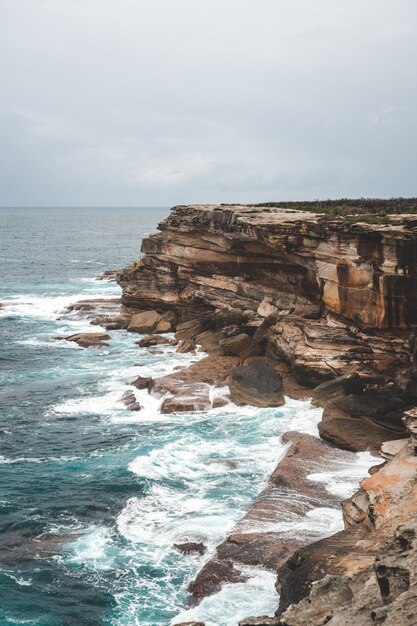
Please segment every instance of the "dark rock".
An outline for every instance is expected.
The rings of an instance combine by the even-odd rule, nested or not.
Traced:
[[[345,449],[356,451],[371,450],[379,450],[384,441],[403,438],[407,436],[402,420],[404,402],[395,391],[379,391],[353,394],[328,402],[325,407],[322,420],[319,425],[320,436],[326,440]]]
[[[174,544],[174,548],[183,554],[187,555],[189,554],[196,553],[200,555],[204,555],[206,548],[203,543],[199,542],[187,542],[182,544]]]
[[[170,342],[171,341],[164,337],[160,335],[151,335],[149,336],[144,338],[136,342],[135,343],[141,347],[148,347],[158,345],[169,344]]]
[[[276,373],[274,369],[263,360],[255,360],[247,365],[239,366],[232,370],[229,377],[229,386],[230,392],[233,402],[240,405],[249,404],[262,407],[275,406],[281,406],[284,402],[282,378]]]
[[[231,583],[244,582],[248,579],[242,575],[240,571],[236,569],[231,561],[222,561],[210,560],[200,571],[195,580],[189,584],[188,589],[196,598],[201,598],[210,595],[219,591],[223,583]]]
[[[265,350],[261,345],[245,333],[240,333],[240,334],[230,337],[222,339],[218,342],[224,355],[229,356],[237,356],[243,359],[253,356],[258,356],[264,354]]]
[[[361,394],[363,390],[363,384],[360,377],[357,373],[353,373],[322,383],[313,389],[312,399],[312,403],[321,406],[326,402],[352,394]]]
[[[121,399],[125,406],[127,410],[132,411],[139,411],[143,408],[137,400],[133,392],[128,390],[124,392]]]
[[[147,389],[150,385],[152,381],[152,377],[145,377],[139,376],[133,381],[127,384],[129,384],[139,389]]]
[[[238,626],[280,626],[280,622],[279,618],[273,617],[263,616],[258,617],[249,617],[239,621]]]
[[[173,626],[205,626],[205,623],[201,622],[191,621],[187,622],[184,622],[173,624]]]

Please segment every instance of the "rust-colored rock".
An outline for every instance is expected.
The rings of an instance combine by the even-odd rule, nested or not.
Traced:
[[[149,336],[144,338],[136,342],[140,347],[152,347],[150,346],[169,344],[170,340],[165,337],[163,337],[160,335],[151,335]]]
[[[127,330],[130,332],[147,333],[151,332],[157,329],[157,325],[161,320],[161,316],[158,312],[154,311],[145,311],[133,315]]]

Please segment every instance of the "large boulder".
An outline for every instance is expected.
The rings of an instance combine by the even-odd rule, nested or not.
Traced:
[[[157,326],[160,321],[162,316],[156,311],[146,311],[133,315],[127,330],[130,332],[147,333],[152,332]]]
[[[154,310],[140,312],[132,316],[132,317],[127,330],[131,332],[146,333],[153,333],[151,332],[160,333],[171,332],[175,326],[175,314],[170,311],[160,314]]]
[[[253,361],[247,365],[235,367],[230,373],[229,378],[229,386],[231,398],[236,404],[241,405],[249,404],[261,407],[267,407],[280,406],[284,404],[283,385],[281,376],[263,359]]]

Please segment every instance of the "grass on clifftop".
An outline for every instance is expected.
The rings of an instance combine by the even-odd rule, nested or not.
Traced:
[[[281,202],[266,202],[253,205],[251,206],[262,207],[281,208],[314,212],[323,213],[322,220],[334,220],[341,219],[341,225],[348,227],[352,224],[359,221],[371,224],[389,224],[388,215],[399,214],[417,214],[417,198],[402,198],[380,199],[371,198],[349,199],[344,199],[334,200],[297,201]]]

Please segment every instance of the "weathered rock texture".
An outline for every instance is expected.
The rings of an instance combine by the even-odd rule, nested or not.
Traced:
[[[337,470],[342,465],[353,461],[353,453],[338,450],[315,437],[297,432],[289,432],[284,435],[283,442],[287,444],[286,452],[271,476],[267,484],[245,516],[238,522],[232,533],[223,543],[218,546],[213,556],[200,571],[189,589],[198,599],[213,592],[213,579],[216,579],[216,590],[223,583],[231,581],[231,573],[235,576],[241,564],[261,566],[276,572],[296,550],[322,536],[318,530],[306,530],[305,516],[314,509],[323,507],[336,508],[340,507],[340,499],[326,491],[324,484],[310,479],[310,475],[326,469],[326,471]]]
[[[159,225],[161,232],[143,240],[142,251],[147,255],[117,276],[124,289],[123,303],[142,309],[176,309],[184,319],[199,307],[224,309],[231,305],[244,309],[257,310],[264,298],[270,298],[276,309],[313,314],[322,303],[327,312],[337,314],[364,327],[379,328],[404,328],[417,323],[416,289],[417,285],[416,265],[417,239],[413,221],[397,217],[397,224],[388,226],[374,226],[362,223],[343,230],[339,221],[320,221],[320,214],[266,207],[201,205],[175,207],[170,216]]]
[[[286,626],[323,625],[339,626],[353,624],[359,626],[371,624],[410,625],[417,623],[416,519],[417,515],[417,458],[409,442],[404,442],[404,446],[396,456],[375,473],[361,482],[361,490],[343,504],[345,530],[335,535],[305,547],[295,553],[279,571],[279,587],[281,594],[280,611],[284,611],[277,624]],[[324,582],[329,575],[337,579],[337,588],[347,591],[337,600],[334,595],[335,588],[333,583],[326,588]],[[322,581],[318,587],[316,581]]]
[[[142,311],[173,312],[180,322],[206,317],[208,327],[213,314],[235,316],[238,328],[234,335],[247,335],[223,345],[224,354],[231,354],[240,341],[244,356],[265,351],[269,359],[283,359],[290,363],[299,382],[311,386],[347,373],[353,368],[360,369],[369,382],[394,377],[395,372],[404,371],[402,382],[403,392],[417,392],[417,383],[413,383],[417,369],[411,367],[411,330],[417,322],[417,231],[414,220],[406,216],[396,216],[388,227],[361,223],[345,225],[339,220],[323,220],[321,214],[270,207],[210,206],[177,206],[159,226],[161,232],[145,239],[142,245],[143,257],[118,274],[118,281],[123,289],[124,306]]]
[[[220,546],[189,588],[197,598],[218,590],[222,582],[243,580],[238,564],[259,564],[279,570],[282,615],[275,618],[256,618],[246,623],[292,625],[415,624],[415,531],[397,527],[412,522],[417,509],[416,490],[417,460],[413,453],[417,440],[416,418],[412,408],[417,402],[417,219],[413,215],[388,216],[385,224],[371,224],[350,219],[331,219],[319,213],[268,206],[177,206],[159,226],[160,232],[143,240],[143,257],[118,274],[124,310],[162,320],[175,331],[180,348],[198,346],[210,356],[186,370],[147,383],[151,393],[158,396],[168,395],[162,407],[166,411],[205,409],[215,406],[209,386],[229,382],[233,396],[233,368],[245,368],[255,359],[262,359],[283,376],[284,385],[315,387],[315,401],[325,408],[319,434],[330,442],[348,450],[378,449],[388,439],[384,458],[389,460],[362,482],[361,490],[344,505],[345,531],[304,546],[315,537],[278,536],[274,529],[275,516],[298,516],[318,506],[337,506],[337,500],[307,479],[310,464],[321,458],[332,465],[332,454],[351,454],[291,436],[291,450],[236,531]],[[407,436],[405,425],[412,437],[412,445],[395,442]],[[152,323],[149,332],[166,332]],[[293,463],[301,449],[302,462]]]

